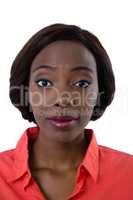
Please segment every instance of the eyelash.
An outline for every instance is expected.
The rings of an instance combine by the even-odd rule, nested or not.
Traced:
[[[40,79],[36,81],[35,81],[38,85],[40,87],[46,87],[48,86],[40,85],[39,82],[41,81],[45,81],[45,83],[48,82],[52,84],[52,82],[47,79]],[[92,83],[89,81],[85,80],[81,80],[76,82],[77,83],[83,81],[87,83],[89,85],[84,87],[85,88],[86,88]]]

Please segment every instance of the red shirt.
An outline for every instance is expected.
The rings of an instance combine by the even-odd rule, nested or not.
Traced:
[[[90,137],[92,134],[91,140],[83,160],[79,166],[77,172],[75,189],[74,190],[67,200],[71,199],[76,200],[133,200],[133,156],[126,153],[111,149],[97,144],[96,139],[94,133],[92,129],[84,129],[86,140],[90,141]],[[15,149],[11,149],[0,153],[0,200],[47,200],[36,182],[33,178],[30,172],[28,165],[28,145],[30,140],[36,138],[38,134],[39,127],[32,127],[26,129],[19,140],[17,144]]]

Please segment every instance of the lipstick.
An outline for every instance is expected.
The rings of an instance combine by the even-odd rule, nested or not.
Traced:
[[[51,124],[57,127],[62,128],[69,127],[77,123],[79,118],[80,117],[76,118],[75,118],[71,116],[52,116],[54,117],[47,118]]]

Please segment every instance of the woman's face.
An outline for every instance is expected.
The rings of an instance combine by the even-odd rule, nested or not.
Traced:
[[[33,113],[36,121],[41,131],[47,138],[58,141],[71,141],[83,132],[84,128],[88,123],[90,119],[93,112],[93,109],[96,103],[98,92],[98,82],[97,75],[96,62],[94,57],[90,51],[80,42],[76,41],[64,40],[60,40],[51,43],[41,50],[36,56],[33,61],[31,66],[29,86],[29,102],[32,108]],[[48,117],[59,116],[68,116],[68,115],[79,119],[72,122],[74,123],[70,123],[66,126],[62,127],[57,126],[47,119]]]

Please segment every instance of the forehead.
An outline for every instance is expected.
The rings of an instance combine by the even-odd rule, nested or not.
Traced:
[[[65,65],[70,68],[77,65],[86,65],[94,69],[96,66],[96,62],[94,57],[92,53],[79,41],[71,40],[58,40],[60,41],[55,41],[49,44],[40,51],[35,57],[32,63],[32,70],[36,69],[37,66],[45,64],[57,67],[58,66],[63,66]]]

